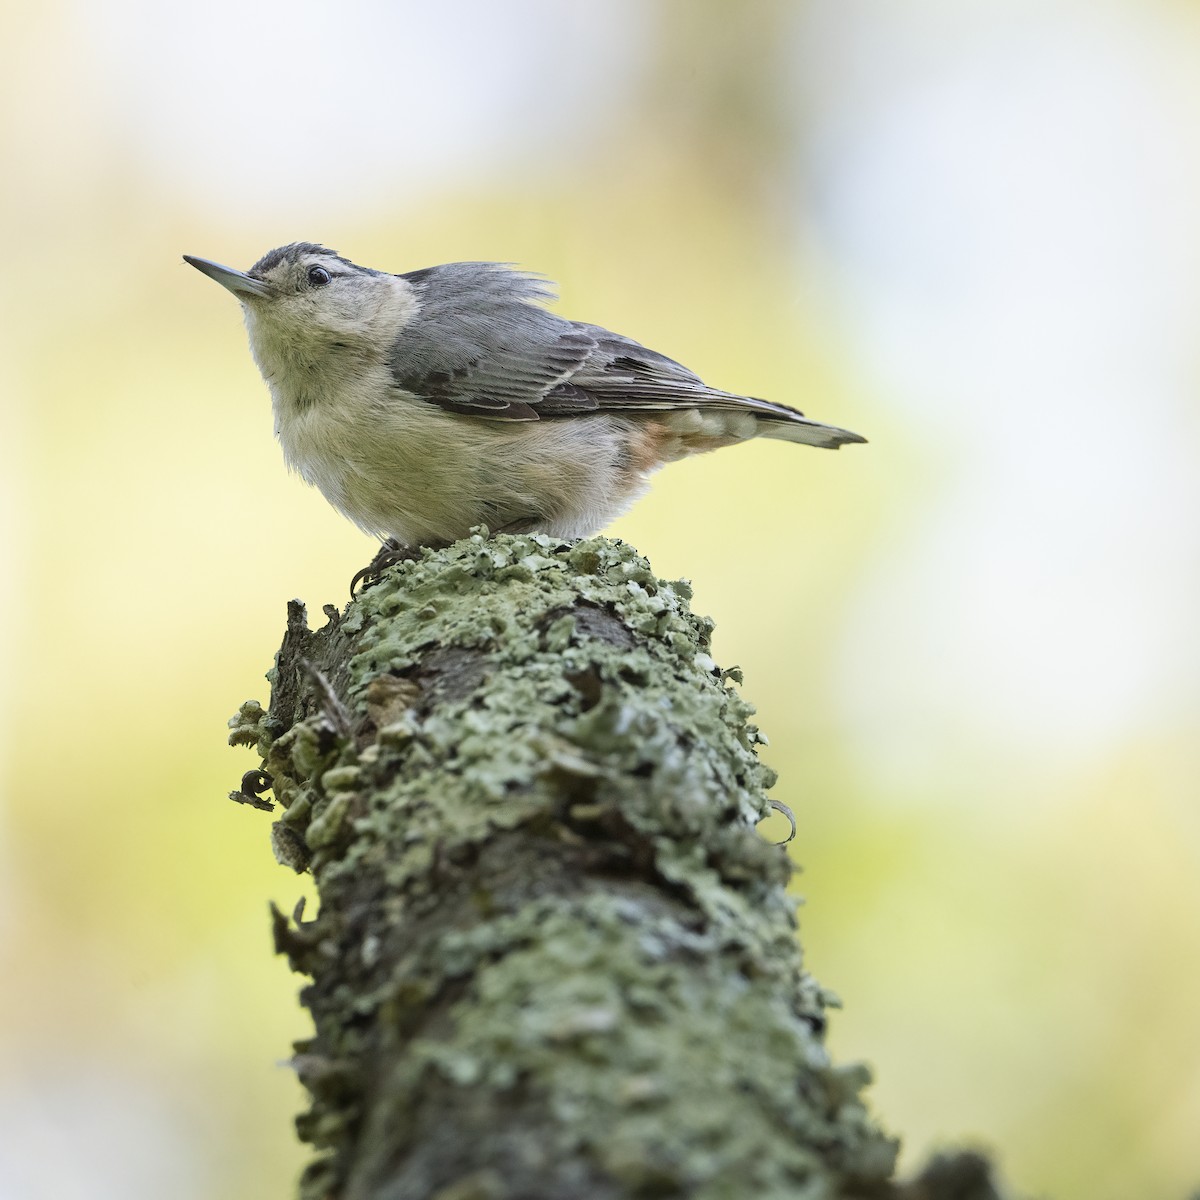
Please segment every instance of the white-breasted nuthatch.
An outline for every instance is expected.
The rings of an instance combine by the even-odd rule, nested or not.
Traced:
[[[497,531],[540,531],[570,539],[593,534],[629,507],[663,463],[761,435],[826,448],[866,440],[855,433],[811,420],[788,407],[711,388],[683,365],[602,327],[563,319],[540,305],[554,294],[548,282],[502,264],[462,261],[396,275],[364,268],[317,244],[295,243],[269,251],[246,273],[189,255],[184,260],[235,294],[243,306],[252,352],[272,395],[277,435],[289,465],[365,532],[409,546],[454,541],[481,523]]]

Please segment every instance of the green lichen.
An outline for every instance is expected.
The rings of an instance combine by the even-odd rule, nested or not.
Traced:
[[[317,921],[276,930],[281,947],[314,981],[304,992],[318,1029],[297,1064],[315,1099],[300,1131],[326,1153],[306,1174],[304,1196],[423,1196],[494,1171],[505,1195],[836,1196],[888,1177],[896,1148],[869,1120],[858,1097],[865,1076],[832,1068],[821,1043],[827,997],[801,967],[785,855],[756,834],[775,774],[758,760],[752,712],[710,657],[711,622],[690,613],[688,584],[659,581],[631,547],[599,537],[568,545],[542,535],[475,536],[398,566],[320,632],[291,628],[273,677],[271,713],[244,705],[232,737],[257,744],[281,804],[285,862],[311,866],[322,900]]]

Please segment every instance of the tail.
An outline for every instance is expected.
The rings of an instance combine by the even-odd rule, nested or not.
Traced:
[[[836,449],[846,443],[865,443],[867,439],[852,431],[815,421],[796,413],[790,413],[786,416],[775,417],[757,414],[759,436],[814,446],[819,448]]]
[[[756,428],[753,436],[760,436],[828,449],[836,449],[846,443],[865,443],[867,439],[854,432],[811,419],[793,408],[755,397],[738,396],[726,393],[721,394],[737,401],[737,408],[743,411],[749,410],[755,418]]]

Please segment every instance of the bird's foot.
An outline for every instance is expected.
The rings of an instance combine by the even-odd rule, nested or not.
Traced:
[[[370,564],[356,573],[350,582],[350,592],[352,601],[359,592],[377,584],[387,569],[401,562],[415,560],[421,552],[418,547],[404,546],[395,539],[389,538],[382,545]]]

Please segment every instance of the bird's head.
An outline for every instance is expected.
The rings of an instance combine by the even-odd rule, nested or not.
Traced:
[[[271,250],[245,273],[196,256],[184,255],[186,261],[233,293],[243,306],[252,343],[318,351],[323,348],[357,346],[395,337],[416,309],[411,286],[400,277],[361,267],[320,245],[300,241]]]

